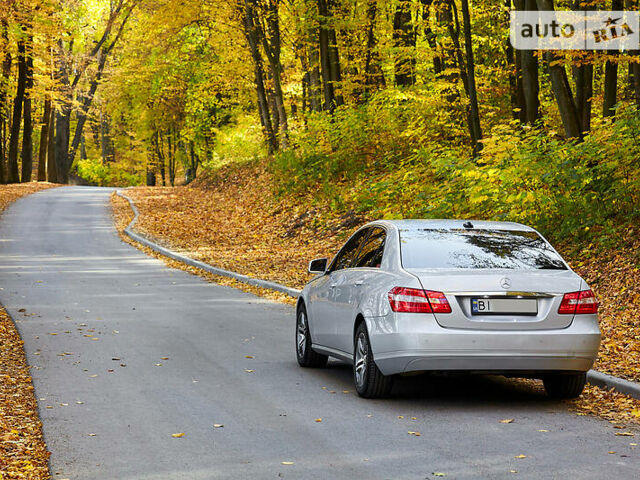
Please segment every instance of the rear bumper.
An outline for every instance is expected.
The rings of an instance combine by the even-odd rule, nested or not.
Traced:
[[[568,328],[548,330],[508,331],[470,330],[444,328],[439,326],[432,315],[393,314],[386,317],[368,318],[367,323],[375,362],[384,375],[421,371],[453,371],[533,374],[548,371],[586,371],[590,369],[596,357],[600,342],[600,334],[596,315],[578,315]]]

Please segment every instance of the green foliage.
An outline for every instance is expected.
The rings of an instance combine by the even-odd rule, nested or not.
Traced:
[[[77,163],[77,172],[79,176],[91,184],[99,186],[130,186],[141,185],[143,182],[143,172],[135,171],[130,164],[119,162],[112,162],[104,164],[100,159],[89,158],[91,159],[79,160]]]
[[[308,130],[296,136],[297,150],[278,154],[271,166],[280,193],[312,194],[314,201],[331,205],[336,210],[354,209],[373,217],[398,218],[473,218],[520,222],[534,226],[554,240],[586,238],[586,232],[602,241],[611,241],[611,233],[639,217],[640,193],[640,115],[632,108],[620,109],[616,122],[596,123],[591,134],[582,143],[569,143],[552,132],[522,126],[515,122],[495,126],[484,142],[484,150],[477,162],[471,159],[467,148],[450,140],[442,144],[431,139],[443,137],[434,111],[430,118],[425,109],[417,110],[415,97],[406,103],[385,104],[385,108],[376,108],[375,98],[369,105],[341,109],[332,121],[328,116],[319,115],[309,119]]]
[[[225,126],[215,131],[215,144],[210,158],[203,161],[203,168],[211,170],[232,162],[242,163],[266,157],[267,152],[263,142],[262,132],[258,124],[257,126],[253,117],[246,115],[240,115],[234,124]]]

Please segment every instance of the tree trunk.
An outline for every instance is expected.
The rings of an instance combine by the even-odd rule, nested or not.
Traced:
[[[273,88],[274,112],[277,112],[277,117],[278,121],[273,123],[278,125],[277,130],[277,137],[278,143],[281,147],[286,149],[288,145],[288,124],[281,81],[283,67],[281,61],[281,36],[280,31],[278,6],[277,2],[271,1],[267,3],[264,22],[266,25],[266,32],[261,29],[261,22],[256,22],[256,27],[260,29],[259,35],[262,41],[264,50],[268,61],[273,83]],[[254,13],[256,10],[256,0],[247,0],[247,5],[250,5]]]
[[[591,123],[591,119],[593,88],[593,65],[584,58],[579,58],[580,64],[572,68],[573,77],[576,88],[575,98],[574,102],[580,122],[580,129],[583,134],[590,131]],[[573,9],[577,11],[584,10],[593,10],[592,6],[585,6],[584,0],[575,0]]]
[[[246,0],[240,0],[238,5],[242,15],[245,36],[247,40],[253,62],[254,70],[254,79],[256,88],[258,109],[262,127],[267,144],[269,153],[273,153],[277,148],[277,141],[274,132],[270,114],[266,89],[264,79],[264,71],[261,56],[258,47],[260,41],[256,24],[255,15],[251,4]],[[164,175],[163,177],[163,186],[164,184]]]
[[[396,48],[394,65],[395,69],[395,84],[401,86],[409,86],[415,84],[415,55],[416,37],[411,18],[411,2],[408,0],[400,0],[396,6],[393,23],[393,32],[392,39]]]
[[[454,53],[460,77],[462,81],[467,97],[471,98],[471,83],[468,76],[462,51],[459,38],[460,30],[456,5],[454,0],[448,0],[449,15],[447,19],[447,25],[450,37],[452,41]],[[472,113],[471,104],[466,105],[467,123],[474,155],[475,156],[479,148],[479,141],[481,138],[477,135],[480,132],[479,123],[476,125],[474,117]],[[449,102],[455,98],[459,98],[451,93],[448,97]]]
[[[368,0],[367,11],[367,28],[364,73],[365,77],[365,93],[368,94],[370,89],[384,86],[385,82],[378,53],[376,47],[377,43],[375,33],[377,10],[377,0]]]
[[[444,69],[443,59],[440,55],[436,35],[432,29],[430,23],[431,6],[434,2],[434,0],[421,0],[423,8],[422,13],[422,20],[424,27],[424,32],[426,40],[434,55],[433,62],[433,67],[434,73],[438,76]]]
[[[325,103],[323,108],[331,112],[338,106],[343,105],[343,97],[336,91],[340,87],[341,73],[336,33],[334,27],[331,23],[332,13],[331,8],[332,4],[332,0],[318,0],[318,12],[320,17],[319,38],[320,63]]]
[[[638,55],[636,55],[635,62],[631,63],[630,66],[632,73],[631,79],[633,83],[632,85],[634,93],[636,104],[640,111],[640,65]]]
[[[607,60],[605,67],[604,89],[603,102],[603,117],[613,117],[615,114],[615,106],[617,102],[617,88],[618,66],[617,58],[613,60]],[[612,0],[611,7],[612,12],[622,10],[624,4],[623,0]],[[617,51],[607,51],[606,54],[613,56],[618,56],[619,52]]]
[[[37,181],[47,181],[46,172],[46,168],[48,139],[49,123],[51,115],[51,98],[47,95],[44,105],[44,110],[41,129],[38,156],[38,160]]]
[[[18,77],[16,95],[14,100],[12,121],[9,145],[8,166],[8,170],[7,183],[17,183],[20,181],[18,163],[18,154],[20,135],[20,128],[21,124],[27,73],[26,56],[25,52],[26,48],[24,39],[18,40]],[[23,26],[23,33],[25,29]]]
[[[68,161],[71,111],[71,92],[69,82],[68,70],[65,58],[66,54],[63,41],[60,38],[57,43],[56,74],[56,78],[60,86],[62,99],[60,107],[55,113],[56,118],[55,125],[55,151],[56,175],[58,183],[67,184],[69,176],[69,165]]]
[[[12,61],[9,45],[8,30],[8,22],[6,18],[1,18],[0,23],[2,30],[1,38],[4,45],[4,54],[2,60],[2,67],[0,81],[0,184],[6,183],[6,148],[7,120],[7,109],[6,100],[7,100],[5,87],[10,77]]]
[[[509,39],[507,39],[505,52],[507,64],[509,69],[509,75],[510,95],[512,111],[512,116],[514,120],[518,120],[522,122],[526,122],[526,107],[524,97],[524,93],[522,81],[522,74],[521,57],[519,51],[515,51]],[[511,9],[511,0],[505,0],[505,5],[507,9]],[[524,4],[521,0],[519,3]]]
[[[538,65],[538,59],[535,55],[535,52],[531,50],[520,50],[520,57],[522,72],[522,82],[525,104],[525,114],[526,122],[532,125],[540,118],[539,106],[539,88]],[[524,10],[533,11],[538,10],[536,0],[515,0],[516,8],[521,9],[518,5],[523,6]]]
[[[58,183],[67,184],[69,179],[69,172],[70,166],[68,162],[70,123],[70,106],[63,104],[60,111],[56,111],[55,134],[55,148],[56,174]]]
[[[153,137],[153,142],[155,146],[156,150],[156,155],[158,159],[159,165],[162,181],[162,185],[166,187],[165,167],[165,163],[163,151],[162,138],[159,131],[157,129]]]
[[[582,139],[581,124],[576,108],[564,65],[562,65],[562,57],[551,51],[546,51],[545,56],[553,91],[558,107],[567,138]],[[543,10],[554,11],[553,0],[537,0],[538,10]]]
[[[331,81],[334,87],[334,94],[336,107],[343,105],[344,101],[342,94],[340,93],[341,89],[341,68],[336,30],[333,24],[329,30],[329,49],[330,73]],[[329,0],[328,2],[331,9],[335,0]],[[331,10],[329,10],[330,14]]]
[[[26,77],[25,84],[25,94],[23,104],[24,111],[23,126],[23,136],[21,156],[22,164],[21,180],[23,183],[30,182],[32,178],[33,162],[33,141],[32,108],[31,91],[33,87],[33,35],[27,37],[25,52],[26,57],[25,66],[25,73]]]
[[[55,156],[55,124],[56,114],[55,109],[52,105],[48,125],[47,165],[47,177],[49,182],[54,183],[58,183],[57,170],[57,164]]]
[[[313,44],[308,48],[309,64],[309,81],[308,85],[309,89],[309,104],[312,111],[321,111],[322,107],[321,100],[321,87],[318,49]]]
[[[88,92],[83,97],[82,104],[79,111],[77,113],[77,123],[69,154],[69,163],[73,164],[79,146],[83,135],[83,131],[87,118],[88,113],[94,97],[106,63],[107,54],[99,54],[98,68],[95,76],[90,85]]]
[[[470,128],[473,131],[472,142],[474,157],[476,157],[482,149],[482,132],[480,122],[475,75],[475,67],[471,31],[471,24],[468,0],[462,0],[461,5],[463,20],[463,26],[465,41],[467,79],[468,85],[469,106]]]

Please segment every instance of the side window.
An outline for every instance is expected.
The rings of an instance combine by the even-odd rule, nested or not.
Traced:
[[[333,261],[329,270],[334,271],[352,267],[359,248],[370,229],[364,229],[355,234],[342,248]]]
[[[382,260],[386,238],[386,234],[385,230],[379,227],[372,228],[371,234],[370,234],[362,248],[354,266],[357,267],[362,267],[379,268]]]

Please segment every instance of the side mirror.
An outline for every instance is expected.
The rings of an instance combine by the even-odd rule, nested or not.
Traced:
[[[323,274],[326,272],[328,260],[327,258],[321,258],[312,260],[309,264],[308,272],[312,274]]]

